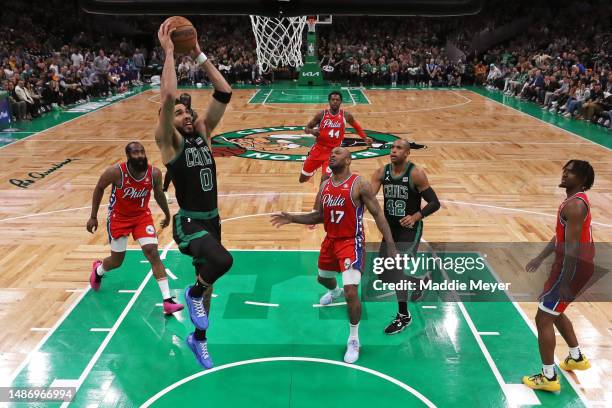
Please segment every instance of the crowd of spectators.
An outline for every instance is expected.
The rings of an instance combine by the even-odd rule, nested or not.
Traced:
[[[489,90],[503,92],[505,96],[533,102],[553,113],[596,123],[610,129],[612,125],[612,37],[609,24],[612,18],[611,4],[596,2],[594,4],[577,3],[565,10],[551,9],[543,11],[532,23],[528,31],[508,43],[490,49],[475,66],[476,83],[486,85]]]
[[[576,4],[567,0],[558,0],[563,7],[549,8],[542,0],[531,0],[542,7],[530,14],[520,10],[526,1],[502,2],[487,8],[479,15],[456,18],[356,17],[335,17],[332,25],[317,25],[317,53],[324,76],[332,82],[354,85],[403,86],[459,86],[475,83],[506,94],[539,103],[544,109],[610,126],[610,95],[612,83],[610,56],[612,36],[609,32],[610,6],[599,0]],[[160,73],[164,59],[163,50],[158,47],[155,36],[161,17],[108,17],[103,24],[77,9],[75,1],[50,0],[37,8],[24,8],[23,2],[12,3],[0,19],[0,85],[11,97],[12,112],[17,120],[31,119],[54,108],[82,102],[101,96],[124,92],[131,87],[141,85]],[[228,80],[235,84],[263,84],[280,79],[297,79],[297,71],[285,67],[264,75],[259,67],[249,20],[246,16],[219,17],[207,16],[191,18],[198,30],[203,50]],[[470,37],[476,32],[495,29],[512,21],[516,15],[533,15],[529,30],[507,42],[495,45],[483,54],[476,54],[469,49]],[[195,64],[191,55],[177,57],[177,74],[179,85],[207,84],[206,75]],[[134,35],[112,31],[93,31],[102,27],[121,27],[122,23],[137,30]],[[445,48],[449,41],[461,51],[451,55]]]

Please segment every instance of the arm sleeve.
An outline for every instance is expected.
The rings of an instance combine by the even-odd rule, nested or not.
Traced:
[[[440,203],[434,190],[430,187],[425,190],[421,192],[422,197],[424,198],[427,203],[427,205],[421,209],[421,213],[423,218],[424,218],[436,212],[440,207]]]

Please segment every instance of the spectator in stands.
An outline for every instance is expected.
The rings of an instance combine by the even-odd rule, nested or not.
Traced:
[[[14,89],[15,97],[16,101],[22,101],[26,103],[26,108],[27,112],[26,119],[31,120],[31,119],[39,116],[38,111],[39,107],[36,101],[32,97],[29,91],[26,87],[23,79],[20,79]]]
[[[106,57],[103,49],[100,49],[97,57],[93,60],[93,65],[96,71],[97,79],[104,94],[110,95],[109,68],[110,70],[110,58]]]

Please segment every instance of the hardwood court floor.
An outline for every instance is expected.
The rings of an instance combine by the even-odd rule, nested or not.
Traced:
[[[346,102],[344,108],[353,113],[365,129],[391,134],[426,144],[429,149],[412,151],[413,162],[425,169],[444,206],[440,212],[426,221],[423,238],[430,242],[545,242],[553,235],[555,210],[565,194],[558,186],[562,166],[570,157],[590,160],[596,171],[595,187],[588,193],[592,204],[594,240],[610,243],[612,232],[610,203],[612,182],[609,150],[466,90],[366,90],[367,103]],[[0,206],[0,317],[2,323],[0,377],[7,378],[45,335],[45,329],[50,328],[81,294],[73,290],[86,288],[91,260],[107,254],[106,235],[102,229],[92,236],[85,231],[93,187],[104,168],[124,159],[124,145],[133,139],[144,143],[150,161],[163,168],[152,136],[156,121],[158,94],[150,90],[1,149],[0,156],[1,201]],[[313,232],[297,225],[275,230],[268,223],[268,214],[281,210],[307,211],[313,206],[315,183],[300,185],[297,180],[301,165],[299,161],[251,159],[240,157],[217,158],[221,217],[234,221],[224,224],[223,243],[231,249],[317,249],[323,237],[322,227]],[[293,148],[300,156],[306,149],[291,139],[301,131],[290,127],[303,126],[323,105],[292,103],[290,99],[254,101],[255,90],[236,90],[230,108],[216,132],[222,133],[255,128],[262,131],[241,146],[261,147],[274,156],[286,156]],[[609,303],[583,303],[572,306],[568,313],[594,366],[590,371],[577,375],[583,391],[592,402],[611,399],[606,387],[612,354],[609,349],[611,308]],[[9,184],[10,179],[27,179],[30,172],[42,172],[67,159],[73,159],[46,177],[38,179],[26,189]],[[389,159],[383,156],[353,161],[353,170],[367,176]],[[192,90],[195,109],[205,106],[212,93],[208,90]],[[171,230],[160,231],[160,248],[172,242]],[[369,241],[380,238],[371,222],[365,227]],[[282,142],[267,146],[261,136],[276,135]],[[535,314],[536,304],[520,305],[530,318]],[[162,215],[155,204],[150,204],[157,222]],[[556,354],[563,358],[567,350],[561,343]],[[105,208],[98,217],[103,221]],[[536,360],[530,367],[538,369]]]

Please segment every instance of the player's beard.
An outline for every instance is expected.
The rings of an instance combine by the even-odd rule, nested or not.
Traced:
[[[195,137],[196,135],[195,127],[193,127],[193,131],[191,132],[187,132],[182,129],[183,128],[177,127],[178,132],[186,139],[191,139]]]
[[[148,167],[148,161],[147,157],[145,157],[141,159],[128,158],[128,165],[129,163],[130,167],[136,171],[141,172],[146,171]]]

